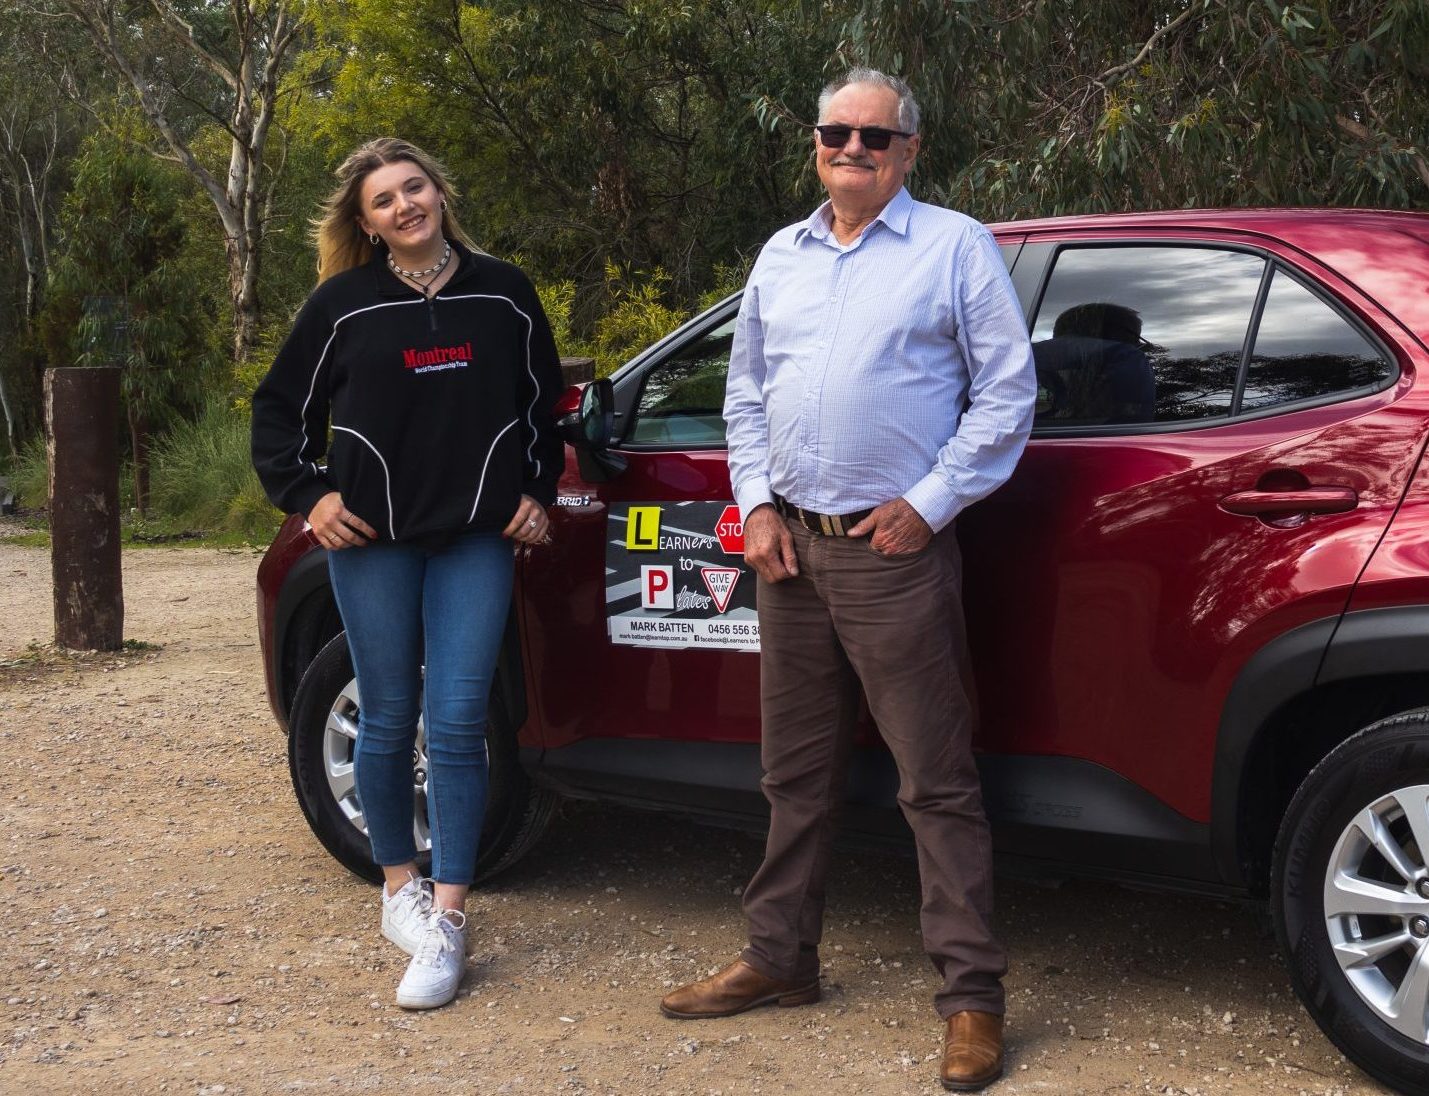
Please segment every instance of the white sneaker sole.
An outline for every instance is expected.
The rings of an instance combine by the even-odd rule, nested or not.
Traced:
[[[438,987],[421,991],[405,991],[399,986],[396,996],[397,1006],[411,1010],[423,1010],[441,1007],[451,1002],[456,997],[460,984],[460,978],[449,988]]]

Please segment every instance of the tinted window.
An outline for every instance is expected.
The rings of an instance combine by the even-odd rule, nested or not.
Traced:
[[[1264,259],[1249,254],[1207,248],[1129,245],[1120,247],[1067,249],[1059,253],[1032,333],[1039,383],[1037,426],[1147,423],[1202,419],[1229,414],[1249,323],[1264,270]]]
[[[1260,322],[1248,371],[1241,409],[1248,411],[1300,400],[1321,397],[1379,385],[1393,375],[1393,367],[1376,346],[1330,306],[1283,271],[1278,269],[1273,275],[1266,306]]]
[[[722,446],[725,441],[725,426],[722,415],[725,386],[735,321],[732,317],[717,328],[665,358],[647,371],[626,442],[686,447]]]

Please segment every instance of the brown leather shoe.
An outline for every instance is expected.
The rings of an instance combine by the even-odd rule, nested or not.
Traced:
[[[665,1016],[677,1019],[697,1019],[730,1016],[765,1004],[776,1003],[784,1008],[813,1003],[820,999],[820,987],[817,979],[804,983],[785,982],[766,977],[740,958],[716,974],[673,991],[662,999],[659,1007]]]
[[[947,1090],[961,1092],[976,1092],[997,1080],[1003,1073],[1003,1017],[997,1014],[968,1010],[956,1013],[947,1019],[941,1074],[942,1086]]]

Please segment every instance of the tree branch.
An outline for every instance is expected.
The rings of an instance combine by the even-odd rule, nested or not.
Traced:
[[[237,80],[230,66],[200,43],[192,25],[181,18],[166,0],[151,0],[151,5],[160,18],[161,22],[172,38],[184,46],[210,70],[231,88],[237,89]]]
[[[1156,31],[1149,37],[1135,57],[1130,62],[1109,68],[1093,81],[1105,89],[1139,66],[1151,52],[1159,40],[1196,14],[1196,7],[1189,7],[1164,27]]]
[[[233,233],[240,228],[240,218],[230,204],[224,188],[200,162],[168,118],[150,86],[115,40],[113,28],[97,7],[78,0],[66,0],[67,6],[88,30],[92,39],[119,73],[134,89],[144,113],[158,130],[175,158],[200,184],[211,197],[227,232]]]

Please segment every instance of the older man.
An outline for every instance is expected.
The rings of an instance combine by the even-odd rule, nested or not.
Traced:
[[[942,1082],[951,1090],[976,1091],[1001,1076],[1004,953],[991,931],[991,847],[971,745],[973,719],[961,599],[961,562],[952,524],[959,511],[999,486],[1013,470],[1030,428],[1037,384],[1025,325],[995,243],[985,227],[959,213],[913,201],[903,185],[919,150],[918,109],[906,83],[873,70],[856,69],[823,90],[815,139],[818,172],[829,198],[809,219],[780,231],[766,244],[751,274],[737,323],[726,399],[731,475],[745,524],[746,559],[759,575],[764,789],[772,810],[765,860],[744,893],[750,944],[735,964],[664,997],[662,1011],[675,1018],[723,1017],[763,1004],[797,1005],[817,1001],[824,887],[862,689],[900,772],[899,803],[915,836],[923,895],[921,921],[925,947],[942,980],[933,1003],[946,1022]]]

